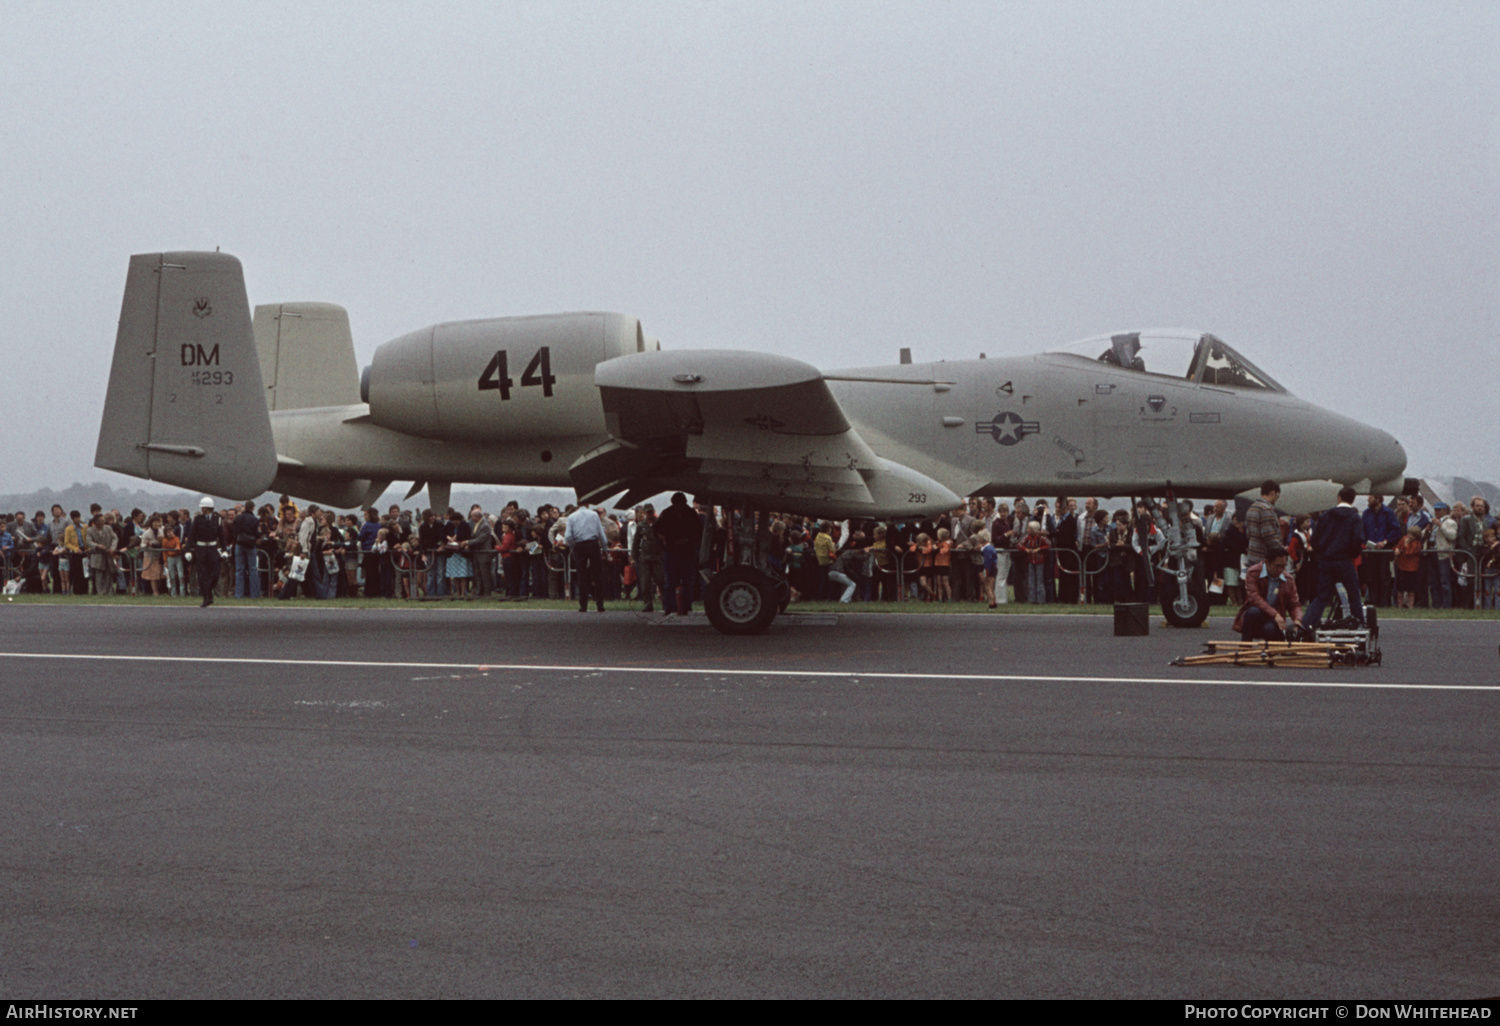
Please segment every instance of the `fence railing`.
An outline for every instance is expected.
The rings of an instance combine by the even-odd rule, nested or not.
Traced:
[[[1429,550],[1420,552],[1416,602],[1432,608],[1453,608],[1461,597],[1475,608],[1500,608],[1500,567],[1482,565],[1479,557],[1463,549]],[[196,588],[194,569],[185,557],[191,550],[138,546],[110,554],[106,571],[115,574],[117,590],[129,594],[149,594],[143,576],[155,556],[161,563],[164,593],[193,594]],[[447,560],[454,549],[399,550],[383,554],[372,566],[378,569],[382,561],[391,567],[394,597],[411,600],[443,598],[450,594]],[[0,554],[0,582],[20,581],[22,590],[56,582],[63,561],[79,558],[91,564],[90,554],[59,556],[48,550],[9,549]],[[516,552],[511,568],[518,577],[512,594],[534,595],[536,583],[557,574],[560,598],[572,594],[573,568],[565,550],[553,548],[538,554]],[[508,590],[504,555],[497,550],[462,551],[469,564],[468,580],[476,582],[468,597],[503,596]],[[911,549],[892,553],[885,563],[872,558],[868,577],[878,591],[882,582],[892,583],[903,600],[922,567],[922,554]],[[1062,548],[1052,548],[1056,573],[1092,580],[1109,571],[1108,549],[1097,548],[1083,552]],[[345,574],[344,594],[366,593],[366,555],[356,547],[345,548],[334,572]],[[1378,574],[1385,595],[1394,596],[1400,588],[1393,572],[1396,553],[1390,550],[1364,550],[1361,560],[1367,574]],[[272,555],[259,546],[255,550],[256,572],[261,576],[263,597],[275,594],[283,567],[273,565]],[[233,546],[219,552],[229,569],[220,571],[233,592]],[[327,581],[326,565],[309,563],[309,575]],[[968,550],[954,550],[954,561],[971,558]],[[485,579],[487,591],[480,595],[477,582]],[[85,579],[91,581],[96,571],[91,565]],[[1011,549],[1013,560],[1021,554]]]

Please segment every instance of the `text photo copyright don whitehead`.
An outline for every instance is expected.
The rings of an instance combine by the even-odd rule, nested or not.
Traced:
[[[1258,1002],[1243,1003],[1227,1002],[1187,1003],[1183,1005],[1183,1018],[1190,1020],[1223,1020],[1228,1019],[1251,1020],[1386,1020],[1490,1019],[1495,999],[1444,1002]]]

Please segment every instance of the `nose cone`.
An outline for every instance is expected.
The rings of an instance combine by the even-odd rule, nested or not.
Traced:
[[[1407,466],[1407,456],[1405,450],[1395,437],[1386,432],[1372,428],[1372,441],[1370,491],[1385,494],[1400,494],[1406,490],[1404,473]]]
[[[1316,455],[1321,450],[1328,462],[1328,478],[1364,490],[1400,492],[1407,461],[1405,450],[1394,436],[1376,427],[1327,411],[1321,411],[1324,424],[1321,440],[1316,435],[1308,439]]]
[[[1276,416],[1268,419],[1259,435],[1260,458],[1267,470],[1274,466],[1281,474],[1279,481],[1325,481],[1354,486],[1359,491],[1380,491],[1384,494],[1401,493],[1407,453],[1391,433],[1301,400],[1278,409]]]

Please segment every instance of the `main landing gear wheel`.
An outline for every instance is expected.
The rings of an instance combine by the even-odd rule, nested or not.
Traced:
[[[1167,576],[1161,585],[1161,606],[1164,617],[1172,627],[1196,628],[1202,625],[1209,615],[1209,606],[1202,582],[1195,579],[1189,585],[1188,592],[1179,599],[1179,587],[1176,577]]]
[[[704,594],[705,611],[712,625],[722,633],[734,635],[752,635],[764,632],[780,610],[776,587],[767,576],[749,567],[735,567],[716,574],[709,582]]]
[[[791,588],[789,582],[783,577],[778,576],[773,578],[772,585],[776,597],[777,609],[779,613],[785,613],[791,602]]]

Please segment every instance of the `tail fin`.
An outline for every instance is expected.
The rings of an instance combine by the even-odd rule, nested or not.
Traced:
[[[280,410],[353,405],[360,403],[359,376],[347,311],[341,306],[325,303],[300,302],[256,306],[254,314],[254,331],[269,410]]]
[[[269,487],[276,473],[277,461],[241,265],[235,257],[217,253],[162,253],[131,256],[95,462],[98,467],[229,498],[255,496]]]

